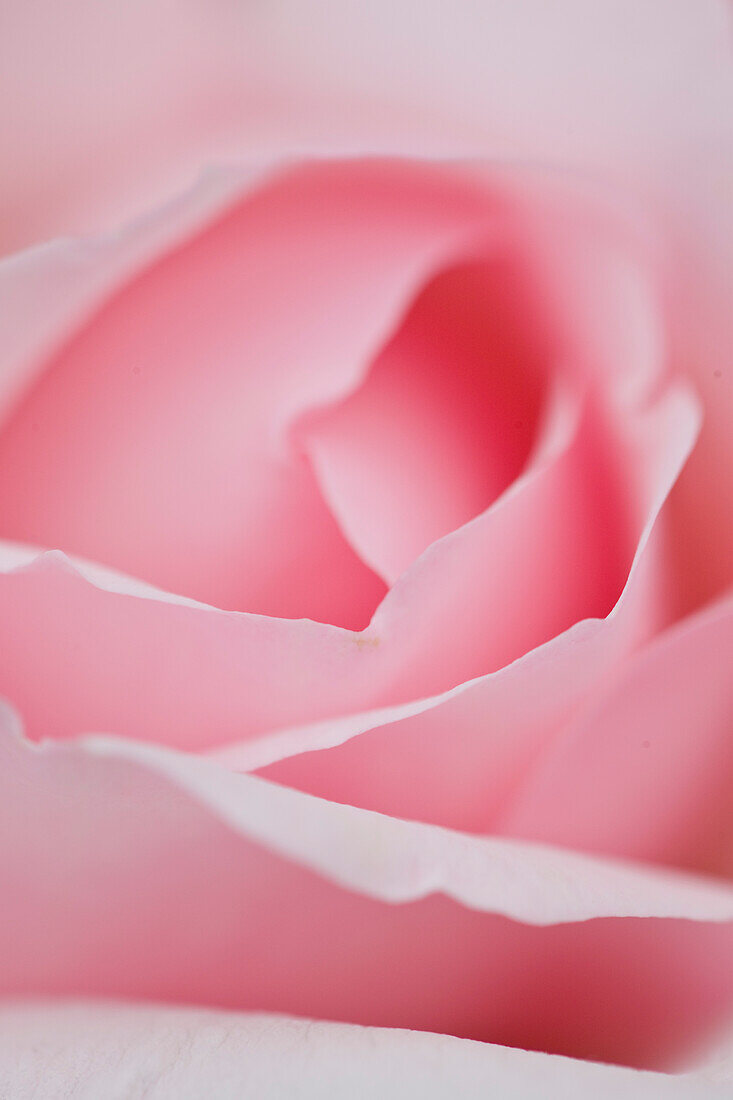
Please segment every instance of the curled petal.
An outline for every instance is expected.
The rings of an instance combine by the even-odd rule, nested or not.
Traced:
[[[729,958],[733,933],[733,893],[729,885],[649,868],[621,866],[567,852],[500,839],[484,840],[333,804],[179,753],[107,737],[76,744],[32,746],[9,730],[3,738],[0,869],[4,902],[0,916],[2,993],[121,996],[284,1012],[384,1026],[409,1027],[646,1066],[669,1066],[705,1036],[729,1006],[733,992]]]
[[[730,671],[733,642],[733,602],[728,598],[656,640],[643,654],[624,668],[563,732],[550,741],[523,777],[514,799],[498,824],[502,831],[585,849],[713,871],[729,876],[733,870],[733,817],[730,804],[733,758],[730,733],[733,716],[733,688]]]
[[[215,1095],[220,1100],[279,1100],[286,1095],[312,1100],[331,1095],[392,1100],[449,1100],[458,1093],[467,1100],[481,1100],[490,1094],[520,1100],[564,1100],[592,1095],[599,1100],[717,1100],[725,1095],[722,1087],[702,1077],[672,1077],[477,1043],[445,1036],[394,1029],[367,1028],[281,1016],[100,1002],[48,1004],[44,1002],[0,1007],[0,1085],[7,1096],[33,1095],[38,1100],[55,1100],[60,1094],[78,1100],[143,1094],[151,1100],[194,1100],[203,1095]]]

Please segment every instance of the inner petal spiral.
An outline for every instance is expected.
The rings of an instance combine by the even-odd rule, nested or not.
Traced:
[[[547,383],[546,342],[538,316],[529,308],[518,271],[508,260],[463,263],[439,273],[418,296],[397,333],[374,362],[363,385],[335,407],[306,417],[296,434],[312,460],[321,488],[349,541],[376,573],[390,585],[429,544],[479,514],[519,475],[535,441]]]
[[[98,561],[178,593],[221,607],[289,618],[309,618],[357,630],[366,627],[388,586],[427,545],[484,510],[520,471],[531,449],[543,403],[548,351],[513,264],[499,258],[447,266],[445,256],[460,255],[466,229],[494,216],[483,202],[478,213],[459,191],[448,204],[444,181],[403,179],[394,165],[302,172],[270,186],[155,263],[118,290],[45,364],[0,429],[0,536]],[[369,216],[355,216],[360,201]]]

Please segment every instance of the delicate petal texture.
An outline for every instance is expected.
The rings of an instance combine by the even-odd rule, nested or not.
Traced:
[[[373,364],[366,382],[340,405],[308,420],[300,435],[326,497],[354,547],[388,583],[393,583],[430,544],[479,514],[521,473],[539,434],[551,376],[550,350],[540,334],[542,323],[537,304],[528,302],[518,273],[506,259],[471,263],[441,273],[420,295],[393,340]]]
[[[680,182],[669,161],[683,158],[686,168],[730,136],[731,74],[725,0],[595,0],[560,0],[549,6],[540,0],[461,0],[447,20],[441,5],[407,0],[398,6],[354,0],[313,0],[306,13],[297,1],[271,5],[192,2],[172,8],[166,0],[136,0],[102,8],[92,0],[69,0],[60,10],[39,0],[28,0],[2,12],[10,25],[0,37],[0,135],[3,150],[2,238],[7,248],[45,237],[90,229],[173,190],[214,157],[243,155],[254,149],[387,150],[399,153],[467,153],[629,169],[663,175],[667,190]]]
[[[5,348],[8,410],[0,435],[0,528],[7,536],[93,558],[218,606],[363,628],[385,590],[364,561],[390,583],[432,542],[481,512],[527,465],[549,458],[554,390],[593,391],[600,405],[635,391],[637,402],[659,370],[647,244],[605,196],[560,187],[531,173],[482,174],[475,169],[375,160],[313,163],[274,174],[191,239],[151,262],[110,296],[107,271],[131,263],[118,256],[147,246],[106,247],[96,289],[79,276],[56,323],[64,336],[86,298],[97,291],[97,308],[54,354],[48,320],[35,365],[16,310],[26,319],[43,305],[59,258],[47,252],[30,264],[5,263],[11,345]],[[568,454],[500,515],[504,547],[491,514],[442,548],[443,575],[460,570],[462,594],[449,579],[453,618],[467,623],[444,683],[496,667],[582,617],[605,614],[616,600],[633,551],[638,459],[629,449],[628,431],[587,409]],[[514,609],[513,639],[492,628],[488,653],[470,622],[506,618],[485,578],[487,564]],[[505,584],[503,555],[517,543],[524,596]],[[532,621],[535,588],[562,570],[565,578]],[[397,335],[369,370],[370,360],[394,329]],[[349,542],[344,539],[319,492],[323,492]],[[400,316],[427,281],[403,324]]]
[[[715,1035],[714,1040],[694,1062],[690,1072],[690,1076],[699,1075],[709,1080],[722,1083],[733,1084],[733,1033],[730,1025]]]
[[[259,161],[256,166],[209,170],[193,185],[116,232],[86,238],[53,240],[2,259],[0,263],[0,320],[2,324],[2,368],[0,372],[0,409],[3,419],[45,359],[59,350],[60,346],[94,314],[105,300],[160,255],[211,223],[229,206],[265,180],[273,169],[268,161]]]
[[[460,178],[449,182],[445,172],[377,161],[305,166],[289,171],[237,204],[216,223],[152,265],[123,287],[49,361],[0,434],[0,523],[4,535],[90,557],[216,605],[290,617],[309,617],[355,628],[365,627],[384,590],[342,539],[303,459],[286,448],[284,437],[289,421],[306,409],[331,401],[350,389],[399,318],[415,288],[449,255],[493,219],[493,204]]]
[[[731,263],[733,259],[733,20],[727,0],[459,0],[447,19],[439,4],[314,0],[313,5],[144,0],[0,3],[0,254],[50,236],[108,228],[174,192],[211,160],[246,157],[252,168],[211,174],[189,195],[106,239],[43,245],[0,261],[0,535],[19,542],[0,544],[0,689],[23,716],[0,712],[0,994],[128,996],[441,1032],[654,1068],[678,1068],[729,1018],[733,997],[731,601],[720,604],[638,652],[669,621],[729,588],[733,579]],[[464,1075],[503,1095],[703,1095],[730,1076],[727,1058],[693,1077],[651,1078],[426,1035],[293,1023],[249,1017],[218,1044],[229,1067],[254,1048],[254,1086],[292,1091],[299,1064],[354,1093],[354,1062],[368,1048],[378,1095],[395,1083],[455,1092]],[[54,1060],[38,1087],[107,1089],[110,1070],[147,1089],[195,1080],[179,1053],[203,1018],[169,1017],[159,1046],[132,1009],[106,1008],[135,1060],[76,1015],[8,1006],[0,1047],[21,1043],[8,1092],[40,1052]],[[282,164],[283,149],[318,154],[478,155],[487,168],[378,159]],[[693,379],[705,405],[705,428],[689,463],[699,416],[685,382]],[[42,1035],[64,1015],[61,1050]],[[611,855],[672,865],[615,864]]]
[[[687,453],[697,433],[697,413],[688,393],[673,390],[642,416],[621,415],[611,429],[589,411],[549,455],[479,517],[430,546],[389,591],[370,623],[370,633],[395,647],[392,674],[400,685],[399,696],[419,696],[502,667],[581,620],[606,617],[618,600],[649,515],[652,496],[669,477],[674,451]],[[656,610],[650,602],[646,630],[657,629],[666,616],[664,592],[659,589]],[[664,570],[655,579],[664,586]]]
[[[616,677],[614,684],[594,699],[577,721],[548,743],[521,782],[519,793],[500,821],[502,831],[585,849],[714,871],[730,876],[733,872],[733,811],[730,804],[733,781],[733,675],[733,601],[727,600],[663,636]]]
[[[358,1027],[278,1016],[94,1002],[74,1005],[41,1003],[0,1008],[0,1087],[6,1096],[53,1100],[62,1095],[70,1100],[122,1100],[142,1094],[150,1100],[198,1100],[205,1094],[221,1100],[322,1100],[325,1096],[370,1100],[450,1100],[457,1095],[473,1100],[495,1097],[510,1100],[585,1100],[591,1095],[598,1100],[715,1100],[727,1095],[722,1086],[698,1077],[666,1076],[571,1060],[555,1056],[474,1043],[441,1035]]]
[[[461,586],[461,556],[438,542],[395,587],[369,631],[359,635],[317,623],[226,612],[164,594],[92,567],[73,567],[56,551],[39,557],[7,547],[0,568],[0,640],[5,657],[0,672],[0,691],[18,704],[31,737],[62,737],[99,730],[190,748],[211,747],[285,727],[399,702],[451,687],[472,671],[481,672],[490,654],[498,667],[517,652],[483,649],[483,663],[465,644],[457,649],[457,629],[436,638],[433,627],[416,636],[415,629],[431,610],[422,603],[433,574],[453,570],[456,585]],[[646,509],[634,570],[614,611],[603,622],[587,623],[588,654],[581,658],[574,644],[558,639],[565,660],[571,662],[572,683],[580,685],[597,674],[598,662],[617,659],[649,634],[659,622],[659,562],[654,539],[647,545],[657,513],[694,437],[696,413],[685,394],[677,392],[652,417],[657,429],[642,433],[648,451],[640,453]],[[464,530],[448,538],[475,556]],[[452,609],[438,588],[436,610],[448,617]],[[504,533],[505,568],[512,570],[511,544]],[[522,507],[521,489],[506,504]],[[488,595],[502,596],[497,577]],[[511,633],[498,636],[516,645]]]
[[[2,521],[8,531],[120,560],[186,590],[203,584],[209,597],[293,615],[305,612],[348,623],[363,616],[380,592],[321,508],[300,458],[288,445],[289,428],[309,406],[338,401],[367,375],[368,359],[430,271],[495,228],[499,212],[523,227],[524,264],[543,288],[567,283],[566,298],[554,292],[553,315],[575,388],[603,358],[592,321],[603,316],[602,331],[626,333],[606,348],[611,375],[602,416],[589,401],[582,415],[562,393],[550,405],[524,476],[483,514],[432,545],[398,581],[364,635],[313,624],[222,613],[178,601],[124,599],[125,583],[100,594],[53,557],[0,581],[1,621],[11,633],[0,688],[19,703],[31,737],[101,730],[191,747],[213,746],[276,729],[429,695],[503,665],[583,618],[606,615],[619,597],[636,544],[641,545],[694,439],[697,412],[682,390],[670,390],[640,413],[635,405],[657,375],[660,355],[646,321],[654,310],[643,289],[599,242],[594,297],[580,295],[579,254],[562,250],[563,279],[557,279],[557,236],[567,221],[567,195],[549,190],[538,207],[537,179],[500,176],[492,192],[478,175],[461,178],[440,168],[375,161],[317,164],[279,175],[232,205],[237,180],[227,176],[141,227],[92,251],[92,263],[51,250],[3,267],[11,294],[8,421],[0,434]],[[610,635],[615,654],[637,644],[667,618],[664,562],[654,551]],[[254,253],[258,292],[282,290],[308,260],[323,258],[320,230],[329,234],[328,273],[308,280],[297,310],[289,298],[288,326],[272,326],[277,297],[244,316],[236,296],[253,278],[239,251]],[[150,258],[189,226],[212,218],[226,198],[230,212],[156,264]],[[578,205],[592,241],[610,224],[594,198]],[[231,415],[234,394],[249,431],[221,433],[220,414]],[[231,334],[251,338],[252,370],[243,372]],[[76,323],[78,333],[48,362],[53,335]],[[51,294],[65,263],[70,272],[61,309]],[[17,317],[45,319],[33,346]],[[13,411],[18,391],[43,361],[48,367]],[[216,376],[207,369],[209,336],[219,353]],[[222,277],[221,296],[200,279],[208,272]],[[109,299],[111,281],[126,274],[128,282]],[[281,510],[261,506],[282,489]],[[177,300],[194,302],[182,324]],[[213,316],[194,308],[197,290]],[[332,294],[338,290],[340,314],[334,325]],[[305,332],[308,354],[292,354]],[[634,324],[621,325],[632,301]]]
[[[214,158],[248,156],[263,149],[472,155],[592,169],[642,197],[648,222],[668,242],[667,273],[675,289],[664,318],[674,325],[675,357],[685,372],[694,374],[707,407],[707,423],[698,450],[674,496],[679,610],[689,610],[733,580],[733,487],[728,428],[733,412],[729,291],[733,237],[729,216],[733,148],[731,16],[728,0],[594,0],[561,0],[549,6],[540,0],[461,0],[448,21],[440,6],[407,0],[396,10],[354,0],[316,0],[304,15],[298,4],[238,5],[192,1],[173,14],[167,0],[137,0],[102,8],[92,0],[70,0],[57,11],[40,0],[4,7],[0,48],[0,144],[5,152],[0,177],[0,249],[109,224],[174,192]]]
[[[677,367],[692,379],[705,407],[705,428],[693,456],[683,472],[671,500],[670,517],[673,522],[673,545],[678,558],[680,610],[683,614],[733,584],[733,462],[731,458],[731,426],[733,419],[733,316],[730,309],[731,272],[733,268],[733,219],[729,198],[733,181],[733,155],[724,144],[704,172],[703,178],[690,183],[684,202],[677,201],[674,220],[685,246],[675,267],[674,293],[669,315],[673,328],[671,342]]]
[[[623,596],[604,624],[585,622],[497,672],[424,704],[389,713],[353,717],[346,721],[280,736],[250,748],[224,750],[223,758],[238,767],[259,767],[286,756],[293,757],[271,767],[266,773],[278,780],[327,797],[395,814],[476,831],[492,830],[524,772],[548,738],[560,730],[592,687],[609,673],[615,662],[641,641],[651,611],[647,602],[649,573],[659,579],[654,539],[640,554]],[[399,584],[379,611],[386,611],[400,590]],[[329,750],[295,757],[296,753],[326,746]],[[402,587],[411,582],[409,573]]]
[[[331,804],[184,755],[110,739],[79,745],[33,747],[9,732],[3,737],[1,835],[14,838],[0,852],[2,987],[4,994],[95,994],[195,1002],[437,1031],[648,1066],[665,1066],[683,1056],[720,1018],[732,995],[733,976],[724,964],[733,943],[733,892],[729,886],[658,871],[620,868],[568,853],[468,837]],[[492,913],[509,909],[535,927]]]
[[[104,738],[90,738],[85,743],[92,753],[132,760],[152,768],[193,795],[236,830],[352,889],[388,901],[412,901],[438,891],[474,909],[501,913],[531,924],[548,924],[606,916],[645,916],[713,920],[733,919],[733,889],[722,883],[667,873],[653,869],[640,870],[592,860],[575,853],[503,839],[476,838],[324,801],[253,777],[235,775],[211,763],[167,750]]]

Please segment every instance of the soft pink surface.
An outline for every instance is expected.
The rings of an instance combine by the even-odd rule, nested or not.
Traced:
[[[618,596],[636,539],[641,472],[624,436],[637,419],[631,408],[605,405],[622,394],[637,402],[660,368],[660,355],[648,332],[655,309],[647,290],[650,256],[627,218],[596,196],[523,175],[383,161],[313,162],[247,185],[212,224],[146,262],[113,294],[100,279],[95,306],[69,306],[56,323],[58,351],[49,333],[35,353],[20,341],[4,371],[16,380],[0,432],[0,533],[15,540],[62,549],[116,567],[174,591],[227,608],[364,628],[385,591],[375,573],[392,583],[433,540],[449,535],[432,557],[430,585],[446,608],[432,611],[433,633],[464,623],[440,687],[499,666],[583,617],[606,614]],[[20,311],[34,317],[34,299],[56,275],[54,253],[38,255]],[[485,511],[525,468],[524,491]],[[512,639],[484,625],[512,615]],[[436,690],[422,675],[409,691]],[[514,559],[511,584],[502,558]],[[547,583],[562,571],[564,584]]]
[[[499,257],[442,272],[421,294],[392,341],[374,363],[364,384],[337,407],[307,421],[300,434],[330,505],[358,554],[391,584],[429,544],[478,515],[519,475],[537,438],[553,368],[553,347],[543,329],[548,324],[522,285],[517,265]]]
[[[498,824],[502,832],[574,847],[706,870],[726,876],[733,875],[733,812],[730,805],[733,782],[733,677],[730,672],[733,652],[733,603],[729,600],[660,639],[601,693],[575,722],[545,745],[535,764],[523,778],[514,802]]]
[[[441,174],[377,163],[301,168],[248,199],[186,245],[159,260],[120,290],[44,369],[34,387],[0,434],[0,524],[5,534],[22,541],[56,546],[118,567],[176,591],[226,607],[292,617],[306,616],[357,628],[364,626],[385,589],[342,540],[303,458],[287,447],[284,435],[293,414],[336,398],[367,370],[369,358],[397,322],[409,295],[439,262],[494,213],[464,186],[445,183]]]
[[[338,747],[289,757],[264,769],[264,775],[338,801],[467,829],[529,838],[586,850],[692,868],[727,876],[733,872],[733,819],[730,806],[732,771],[730,736],[733,707],[730,667],[733,648],[733,605],[728,601],[667,633],[583,703],[588,694],[580,660],[573,685],[564,683],[563,669],[549,646],[508,669],[405,717],[390,715],[366,717],[354,733],[322,730],[311,738],[311,748],[332,744]],[[298,741],[294,736],[286,751],[297,751]]]
[[[0,238],[6,250],[54,236],[112,226],[196,178],[211,161],[286,150],[477,156],[582,169],[642,198],[644,217],[667,242],[671,296],[666,313],[682,369],[694,376],[708,410],[701,444],[674,497],[679,610],[689,610],[733,580],[733,468],[728,427],[733,416],[729,290],[733,235],[729,196],[733,144],[730,4],[725,0],[596,0],[560,0],[550,8],[537,0],[461,0],[453,19],[444,19],[441,5],[408,0],[397,9],[321,0],[304,13],[295,5],[188,4],[173,17],[167,0],[141,0],[102,9],[91,0],[73,0],[58,11],[39,0],[8,7],[9,32],[0,35],[0,142],[5,151],[0,182]]]
[[[395,582],[362,638],[272,621],[218,619],[217,631],[251,640],[219,663],[214,678],[225,683],[233,662],[249,665],[270,728],[441,691],[506,664],[584,618],[606,616],[618,599],[643,530],[666,494],[693,440],[695,413],[683,392],[652,391],[662,363],[654,334],[648,251],[627,218],[591,191],[565,188],[532,173],[484,173],[391,161],[317,162],[275,175],[229,200],[226,211],[180,246],[151,259],[114,294],[101,282],[66,309],[75,332],[55,354],[48,331],[35,353],[18,338],[7,372],[16,379],[0,434],[0,527],[7,536],[111,564],[175,591],[226,607],[365,628],[385,589],[367,565]],[[221,731],[199,682],[204,665],[181,639],[169,646],[160,679],[191,680],[199,698],[196,743],[215,743],[261,725],[256,700],[241,708],[219,687],[239,726]],[[58,707],[46,730],[108,729],[146,737],[149,717],[129,723],[109,689],[109,670],[82,677],[102,704],[65,719]],[[58,276],[58,255],[46,250],[17,272],[19,306],[28,317]],[[284,638],[325,639],[302,657],[314,671],[290,684]],[[25,706],[35,693],[17,681],[23,642],[17,639],[3,689]],[[661,562],[642,633],[654,631],[667,615]],[[334,682],[328,649],[360,654],[359,671]],[[74,655],[102,653],[96,624]],[[463,459],[451,467],[459,424]]]
[[[189,2],[173,13],[168,0],[136,0],[103,9],[92,0],[68,0],[62,10],[38,0],[5,7],[10,32],[0,38],[0,130],[8,155],[3,162],[3,239],[7,249],[59,234],[85,232],[114,223],[185,184],[209,161],[268,149],[482,155],[555,164],[632,170],[636,177],[662,176],[669,193],[709,164],[717,139],[731,138],[728,15],[726,0],[599,0],[591,7],[583,0],[558,0],[550,8],[540,0],[461,0],[449,20],[440,4],[406,0],[397,7],[358,0],[317,0],[305,10],[297,4],[266,5]]]
[[[733,894],[728,889],[648,872],[623,873],[564,854],[504,847],[335,806],[188,758],[113,742],[87,748],[23,745],[8,729],[2,739],[2,834],[14,840],[2,848],[2,988],[7,993],[99,993],[277,1010],[389,1026],[404,1026],[652,1066],[679,1060],[718,1018],[733,994],[733,974],[725,964],[732,947]],[[532,922],[561,922],[538,928],[494,914],[498,909]]]
[[[285,5],[196,5],[172,20],[166,3],[117,5],[118,15],[84,0],[58,11],[30,0],[12,15],[16,33],[0,35],[1,239],[6,247],[97,225],[165,194],[210,155],[305,144],[320,150],[469,152],[586,169],[633,193],[657,251],[651,302],[645,285],[646,258],[612,222],[618,264],[575,219],[519,212],[508,252],[539,284],[511,299],[500,326],[481,325],[475,342],[488,352],[511,341],[513,308],[530,300],[560,319],[560,340],[521,349],[522,383],[538,364],[548,375],[528,396],[533,440],[481,454],[476,442],[488,393],[474,391],[473,342],[454,338],[446,287],[463,263],[502,257],[503,206],[404,165],[327,167],[234,188],[219,210],[122,261],[129,234],[99,244],[53,245],[2,263],[0,385],[0,532],[100,559],[184,594],[290,618],[274,619],[192,606],[91,568],[4,547],[0,591],[1,688],[20,709],[32,740],[113,731],[130,742],[36,747],[9,735],[2,743],[2,979],[6,992],[107,993],[279,1010],[438,1030],[648,1065],[669,1065],[720,1022],[733,1002],[728,888],[654,875],[618,879],[602,862],[402,825],[150,748],[146,741],[216,752],[223,761],[340,801],[475,831],[491,830],[730,873],[730,612],[727,606],[665,638],[633,665],[615,667],[671,617],[720,591],[733,580],[730,276],[731,80],[729,7],[721,0],[464,4],[449,21],[431,4],[315,3],[304,17]],[[419,442],[442,409],[435,453],[456,452],[446,397],[469,416],[457,499],[444,461],[420,484]],[[460,351],[460,373],[439,355],[417,403],[412,360],[427,299],[431,329]],[[661,365],[695,379],[707,409],[702,439],[662,515],[657,516],[694,441],[697,417],[689,394],[659,384]],[[411,398],[404,436],[392,430],[382,397]],[[382,495],[370,479],[387,456],[400,475]],[[389,518],[394,540],[374,539]]]
[[[11,1003],[0,1008],[0,1086],[8,1096],[33,1095],[34,1100],[58,1100],[59,1094],[78,1100],[143,1095],[152,1100],[199,1100],[202,1095],[216,1095],[217,1100],[278,1100],[296,1095],[300,1100],[323,1100],[325,1081],[330,1095],[364,1099],[380,1096],[386,1100],[450,1100],[458,1094],[466,1100],[486,1100],[487,1096],[526,1100],[584,1100],[591,1094],[596,1100],[719,1100],[729,1095],[724,1076],[706,1067],[693,1074],[663,1075],[571,1060],[563,1057],[399,1029],[379,1029],[267,1014],[93,1001],[55,1004],[42,1001],[28,1004]]]
[[[503,508],[485,515],[477,532],[470,525],[430,549],[389,593],[368,631],[360,634],[305,620],[285,620],[218,610],[156,595],[141,599],[134,584],[80,575],[56,552],[38,557],[6,551],[0,578],[0,638],[4,655],[0,677],[0,691],[19,707],[31,737],[68,737],[83,732],[110,732],[192,748],[212,747],[281,728],[443,691],[468,678],[501,666],[578,618],[607,608],[580,603],[587,578],[570,575],[567,587],[552,583],[546,593],[540,586],[551,578],[552,550],[560,557],[574,530],[556,531],[557,543],[538,543],[532,527],[573,489],[574,450],[505,499]],[[573,643],[557,638],[561,659],[570,662],[572,686],[598,674],[596,646],[611,661],[639,644],[660,622],[659,580],[664,568],[655,539],[646,543],[654,520],[695,436],[696,413],[683,392],[671,392],[643,423],[635,466],[644,479],[635,568],[615,611],[604,621],[589,623],[589,657],[579,656]],[[516,579],[519,538],[527,530],[527,571]],[[494,553],[495,569],[480,589],[470,583]],[[543,506],[543,489],[551,495]]]

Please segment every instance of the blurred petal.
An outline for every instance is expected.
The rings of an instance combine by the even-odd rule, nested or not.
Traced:
[[[221,1100],[282,1100],[283,1096],[309,1100],[331,1096],[393,1100],[450,1100],[457,1095],[473,1100],[495,1097],[516,1100],[584,1100],[589,1095],[600,1100],[716,1100],[726,1094],[712,1082],[659,1075],[467,1041],[441,1035],[352,1026],[273,1015],[242,1014],[198,1009],[91,1002],[54,1003],[0,1006],[0,1086],[6,1096],[33,1096],[35,1100],[95,1100],[102,1095],[110,1100],[144,1094],[150,1100],[195,1100],[206,1094]]]
[[[733,1084],[733,1026],[729,1022],[715,1037],[712,1043],[707,1046],[702,1054],[695,1059],[689,1072],[691,1078],[699,1076],[712,1082],[729,1085]]]
[[[733,976],[724,964],[733,938],[733,892],[730,886],[658,870],[619,866],[580,855],[511,841],[474,838],[329,803],[180,754],[114,739],[93,739],[82,745],[28,745],[10,731],[3,738],[0,868],[4,903],[0,912],[1,980],[3,994],[93,994],[204,1003],[443,1032],[650,1066],[669,1065],[705,1036],[731,1003]]]
[[[733,466],[730,428],[733,420],[733,316],[730,307],[730,290],[733,277],[733,218],[729,199],[733,186],[733,152],[723,144],[686,186],[684,196],[671,199],[670,223],[675,226],[682,244],[673,269],[673,282],[669,315],[673,327],[671,336],[675,365],[691,378],[704,403],[705,421],[700,440],[669,503],[677,570],[680,613],[687,612],[733,584]]]
[[[208,160],[266,149],[308,148],[328,152],[467,153],[661,173],[667,190],[678,183],[670,162],[690,163],[730,138],[729,22],[725,0],[596,0],[591,9],[583,0],[560,0],[549,6],[538,0],[460,0],[447,19],[441,5],[412,0],[393,6],[349,0],[317,0],[305,10],[298,3],[232,4],[217,0],[194,0],[174,6],[163,0],[131,0],[123,5],[101,7],[92,0],[70,0],[59,10],[41,0],[4,4],[0,62],[0,131],[5,154],[1,187],[2,237],[8,249],[55,234],[85,231],[144,207],[185,183]]]
[[[611,686],[600,694],[571,726],[549,742],[522,781],[518,793],[499,823],[502,832],[616,855],[733,874],[733,814],[730,807],[733,784],[733,681],[730,674],[733,649],[733,601],[728,600],[687,621],[661,638],[615,677]]]

